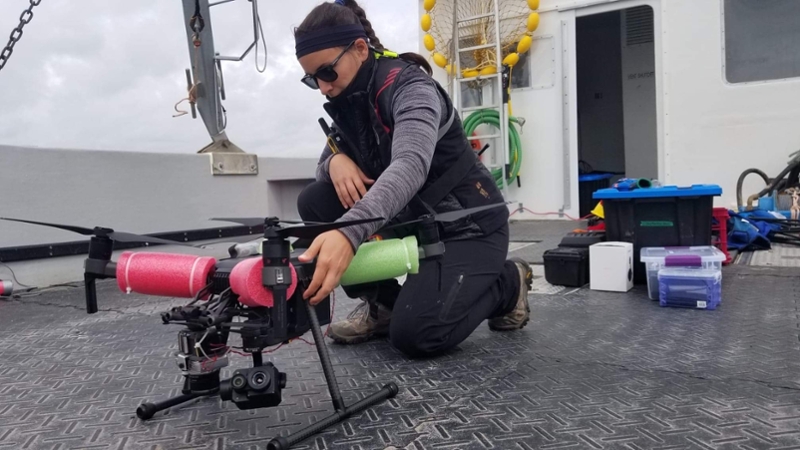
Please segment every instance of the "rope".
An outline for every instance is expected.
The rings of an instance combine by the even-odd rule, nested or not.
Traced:
[[[263,69],[259,67],[258,60],[258,53],[259,49],[258,40],[256,40],[255,53],[255,58],[256,70],[260,73],[264,73],[267,67],[268,61],[268,50],[263,32],[263,29],[260,17],[260,13],[258,10],[257,1],[254,5],[256,12],[257,33],[261,39],[262,44],[265,52],[264,57],[264,64]]]
[[[197,89],[199,84],[195,75],[193,75],[193,81],[192,85],[188,90],[188,97],[182,99],[177,102],[174,106],[174,108],[177,113],[172,116],[174,118],[180,117],[184,115],[188,114],[188,112],[183,110],[178,110],[178,105],[186,101],[193,105],[196,103],[197,97]],[[195,52],[195,60],[199,62],[199,47],[200,45],[199,36],[195,33],[193,37],[193,40]]]
[[[182,99],[175,104],[174,108],[177,113],[172,116],[173,118],[182,116],[188,114],[188,112],[184,110],[179,110],[177,106],[187,100],[190,104],[195,104],[197,97],[197,88],[198,84],[195,82],[191,87],[188,92],[188,97]]]

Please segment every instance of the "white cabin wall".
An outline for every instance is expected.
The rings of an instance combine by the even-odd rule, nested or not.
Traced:
[[[759,83],[731,84],[726,81],[724,68],[722,0],[541,0],[539,10],[541,19],[529,60],[535,79],[553,78],[532,88],[513,90],[513,114],[527,119],[521,136],[523,144],[522,187],[511,186],[509,199],[537,212],[554,212],[569,204],[565,212],[575,217],[578,206],[576,113],[563,111],[564,104],[576,100],[575,80],[563,77],[575,71],[574,22],[576,16],[648,4],[655,8],[655,83],[646,89],[655,89],[657,113],[656,125],[658,170],[655,176],[665,183],[683,185],[710,183],[721,185],[724,194],[714,202],[718,206],[735,208],[736,184],[739,174],[749,167],[758,167],[774,177],[785,167],[789,154],[800,149],[800,78]],[[635,161],[626,152],[627,168],[633,171],[651,171],[652,161]],[[764,185],[753,177],[745,185],[745,198]],[[560,218],[560,216],[539,216],[521,211],[514,219]],[[419,28],[420,53],[429,58],[429,53],[422,45],[423,32]],[[439,80],[445,80],[444,71],[434,66]],[[565,166],[565,125],[569,147]],[[627,132],[626,147],[630,146],[635,136]],[[419,16],[425,13],[419,0]]]
[[[723,187],[723,197],[716,202],[720,206],[735,208],[735,191],[738,175],[749,167],[757,167],[774,177],[785,167],[789,154],[800,149],[800,78],[774,82],[734,85],[726,82],[723,66],[724,59],[722,33],[722,1],[669,0],[664,11],[667,22],[665,61],[667,75],[665,96],[667,107],[666,123],[667,159],[666,176],[670,182],[679,184],[702,183],[715,183]],[[751,185],[756,189],[763,187],[763,181]],[[744,198],[755,192],[745,190]]]
[[[298,220],[296,200],[303,187],[313,181],[317,158],[260,157],[258,175],[213,176],[210,171],[209,155],[50,149],[17,147],[0,145],[0,167],[6,168],[0,178],[0,216],[6,217],[89,227],[100,226],[141,234],[237,226],[232,223],[209,220],[213,217],[254,217],[274,215],[286,220]],[[76,233],[40,226],[0,221],[0,248],[78,241],[87,239]]]
[[[533,34],[534,42],[529,55],[532,83],[531,88],[513,89],[511,96],[513,116],[525,118],[525,123],[521,131],[522,155],[521,186],[509,185],[509,201],[518,202],[524,207],[537,213],[558,213],[565,204],[565,194],[569,199],[570,207],[565,212],[570,215],[577,215],[578,205],[577,178],[573,175],[568,182],[570,186],[569,190],[565,190],[564,148],[562,138],[562,66],[560,57],[562,36],[561,12],[546,7],[550,1],[542,0],[540,8],[540,26]],[[435,78],[446,86],[447,81],[445,71],[434,65],[429,53],[422,44],[424,33],[418,25],[420,45],[419,52],[427,58],[435,70]],[[557,214],[542,216],[521,211],[513,217],[520,220],[558,218]],[[570,165],[577,167],[577,152],[570,155]],[[423,2],[419,1],[418,17],[424,15]],[[574,29],[565,32],[574,34]],[[572,92],[573,99],[577,92]]]
[[[577,187],[577,174],[565,179],[565,171],[577,165],[577,151],[573,152],[567,147],[569,154],[568,167],[565,167],[565,154],[562,112],[564,93],[562,79],[562,32],[572,36],[569,41],[574,41],[574,29],[564,29],[558,11],[540,12],[540,26],[533,34],[534,39],[528,61],[542,73],[550,75],[540,81],[533,79],[531,88],[512,89],[511,96],[513,115],[524,118],[525,123],[521,131],[522,152],[521,186],[510,186],[509,200],[520,203],[530,211],[520,211],[515,215],[515,219],[533,219],[558,218],[557,214],[535,215],[530,212],[541,214],[559,212],[565,206],[565,197],[571,205],[565,212],[570,215],[577,215],[578,206]],[[577,114],[569,120],[575,122],[570,129],[577,130]],[[568,94],[571,99],[577,98],[577,89]],[[573,52],[570,64],[575,64]]]

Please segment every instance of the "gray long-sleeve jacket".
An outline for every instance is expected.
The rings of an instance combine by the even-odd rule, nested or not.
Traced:
[[[364,195],[340,220],[354,220],[381,217],[390,220],[403,210],[426,181],[438,138],[438,129],[448,120],[448,115],[444,114],[447,103],[431,78],[425,77],[408,77],[408,80],[398,80],[398,86],[393,97],[393,130],[391,163]],[[381,221],[346,227],[341,230],[348,238],[355,249],[387,222]],[[326,144],[318,164],[316,175],[318,181],[330,182],[329,166],[333,153]],[[480,228],[471,222],[458,231],[460,238],[482,234]],[[442,202],[448,210],[464,209],[453,195],[448,195]]]

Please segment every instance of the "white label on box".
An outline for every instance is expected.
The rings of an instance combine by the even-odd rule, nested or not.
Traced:
[[[706,308],[707,306],[707,302],[705,301],[698,301],[697,304],[697,308]]]

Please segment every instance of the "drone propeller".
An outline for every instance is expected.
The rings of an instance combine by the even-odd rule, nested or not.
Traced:
[[[255,217],[251,217],[247,218],[212,218],[209,220],[232,222],[251,227],[255,227],[260,226],[265,224],[266,219],[262,217],[261,218]],[[276,223],[295,224],[302,224],[315,225],[324,224],[324,222],[301,221],[285,220],[275,220]]]
[[[381,231],[385,231],[405,227],[430,220],[437,222],[452,222],[482,211],[508,205],[508,203],[498,203],[466,209],[435,214],[431,216],[423,217],[382,228]]]
[[[93,229],[69,225],[58,224],[11,218],[4,218],[0,217],[0,220],[4,220],[38,225],[52,227],[74,232],[82,235],[89,236],[107,237],[112,240],[120,242],[133,243],[142,243],[189,246],[194,247],[193,245],[175,241],[168,240],[150,236],[139,235],[126,232],[119,232],[108,228],[96,227]]]
[[[377,218],[373,218],[347,221],[327,223],[322,223],[303,226],[298,226],[278,229],[277,232],[283,237],[295,237],[303,239],[311,239],[325,232],[353,225],[380,221],[385,219],[379,217]]]
[[[324,232],[348,226],[384,220],[383,217],[337,222],[288,221],[275,218],[257,218],[212,218],[211,220],[227,221],[242,224],[246,226],[256,226],[263,225],[267,222],[275,224],[281,223],[292,224],[299,224],[299,226],[288,227],[284,228],[278,228],[274,231],[284,238],[291,237],[295,237],[303,239],[311,239]]]

